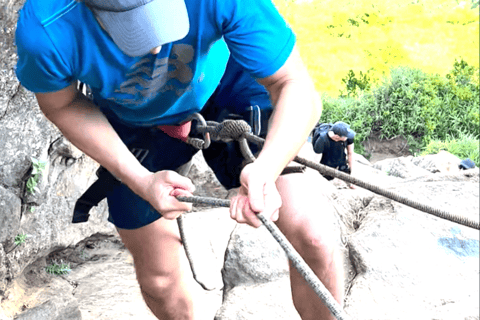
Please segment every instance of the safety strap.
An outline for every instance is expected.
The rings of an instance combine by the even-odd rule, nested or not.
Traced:
[[[115,178],[112,174],[102,167],[101,166],[97,172],[98,178],[77,201],[74,210],[73,218],[71,223],[76,223],[87,222],[90,216],[89,212],[91,208],[95,206],[106,197],[114,190],[121,185],[121,182]]]
[[[250,122],[252,133],[253,134],[259,136],[261,133],[261,110],[259,106],[255,105],[256,106],[251,106],[247,109],[250,111]]]
[[[188,121],[180,125],[161,125],[156,127],[159,129],[169,136],[180,140],[184,142],[187,142],[191,130],[191,126],[192,122]]]
[[[96,206],[122,184],[120,180],[119,180],[103,167],[100,167],[96,173],[98,178],[77,201],[75,205],[72,223],[78,223],[87,222],[90,216],[89,212],[92,207]],[[145,159],[150,150],[134,148],[130,150],[140,163]]]

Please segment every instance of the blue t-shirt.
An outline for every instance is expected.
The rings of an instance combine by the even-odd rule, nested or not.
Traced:
[[[148,54],[142,57],[131,57],[123,53],[114,43],[110,36],[100,27],[92,13],[83,3],[72,0],[28,0],[20,12],[16,33],[18,59],[16,74],[22,85],[32,92],[41,93],[58,91],[78,80],[90,86],[96,103],[104,110],[111,110],[125,123],[138,126],[147,126],[163,124],[177,124],[186,118],[189,114],[200,111],[219,83],[230,55],[255,78],[263,78],[274,74],[287,60],[295,43],[295,36],[270,0],[185,0],[190,21],[190,31],[184,39],[164,45],[158,55]]]

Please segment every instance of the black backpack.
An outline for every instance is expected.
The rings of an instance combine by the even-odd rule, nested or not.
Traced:
[[[312,132],[312,144],[315,145],[315,143],[318,138],[323,132],[327,132],[332,128],[333,124],[331,123],[318,123],[315,127]]]

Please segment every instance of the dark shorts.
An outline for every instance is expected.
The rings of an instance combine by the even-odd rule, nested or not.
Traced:
[[[207,103],[201,113],[205,119],[220,122],[226,119],[242,119],[246,121],[257,130],[259,135],[265,136],[272,109],[266,90],[239,67],[232,59],[228,65],[221,83]],[[169,136],[157,128],[131,127],[121,123],[112,115],[106,114],[113,127],[130,150],[134,148],[148,150],[148,154],[142,163],[146,168],[153,172],[164,170],[174,170],[189,162],[198,150],[190,145]],[[157,212],[152,206],[134,193],[126,185],[121,185],[107,197],[109,209],[109,221],[119,228],[126,229],[135,229],[149,224],[162,217],[161,213]],[[239,176],[243,166],[244,159],[236,142],[225,143],[212,141],[210,147],[202,151],[205,159],[214,172],[219,181],[228,189],[240,186]],[[257,150],[255,145],[250,145],[253,152]],[[259,108],[250,108],[258,104]]]

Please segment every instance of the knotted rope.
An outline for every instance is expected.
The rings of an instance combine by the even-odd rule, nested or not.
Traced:
[[[236,141],[244,138],[246,133],[251,133],[251,128],[248,123],[243,120],[229,120],[227,119],[220,123],[213,121],[207,121],[207,126],[198,131],[203,131],[210,133],[211,139],[217,141],[229,142],[234,140]]]

